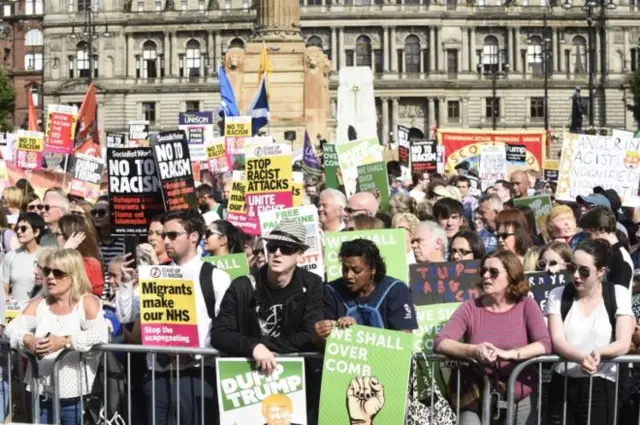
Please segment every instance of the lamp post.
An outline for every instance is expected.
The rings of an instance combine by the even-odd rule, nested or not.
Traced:
[[[83,22],[80,27],[80,31],[76,33],[76,26],[72,24],[72,30],[69,36],[72,40],[81,40],[86,42],[88,46],[89,76],[87,77],[90,85],[94,78],[94,67],[93,42],[96,39],[100,36],[98,29],[102,24],[96,21],[96,15],[100,14],[92,11],[92,0],[80,0],[79,4],[85,4]],[[105,31],[101,34],[105,37],[110,37],[111,33],[109,32],[108,23],[105,14],[105,23],[104,21]]]
[[[587,0],[582,8],[586,12],[588,29],[588,70],[589,114],[589,123],[590,127],[594,127],[594,105],[593,100],[595,69],[595,44],[594,40],[595,36],[594,31],[594,19],[600,22],[599,30],[602,31],[604,24],[606,10],[614,10],[618,6],[611,0]],[[570,0],[566,0],[561,6],[567,10],[574,7]],[[601,61],[601,65],[604,65],[606,61]],[[604,86],[601,84],[601,90]],[[604,73],[601,67],[601,72]]]
[[[508,63],[503,64],[503,70],[499,69],[500,65],[499,56],[499,48],[496,44],[496,50],[489,55],[489,62],[490,66],[487,70],[483,68],[484,61],[483,61],[477,65],[477,69],[478,73],[491,78],[492,86],[492,103],[491,107],[492,115],[492,129],[497,130],[497,119],[499,111],[499,105],[497,105],[497,82],[499,78],[506,77],[510,67]]]

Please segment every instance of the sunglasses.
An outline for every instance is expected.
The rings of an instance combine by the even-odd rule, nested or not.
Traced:
[[[161,233],[162,239],[168,238],[168,239],[172,241],[176,240],[178,236],[186,234],[188,232],[182,232],[172,231],[168,231],[170,232],[165,232]]]
[[[99,209],[92,209],[91,211],[91,215],[94,217],[98,217],[102,218],[103,217],[107,214],[107,210],[103,208]]]
[[[29,205],[27,206],[27,210],[31,212],[38,210],[38,211],[42,211],[44,208],[45,207],[41,204],[37,204],[39,205]]]
[[[29,228],[31,227],[25,225],[21,225],[16,227],[16,231],[20,233],[25,233],[32,228]]]
[[[450,255],[457,254],[463,256],[473,254],[473,251],[469,250],[459,249],[451,249],[450,251]]]
[[[560,263],[554,260],[547,261],[543,260],[540,260],[537,265],[537,270],[539,271],[543,271],[548,267],[546,266],[553,267],[554,267],[560,264]]]
[[[484,276],[487,272],[489,275],[492,279],[496,279],[502,272],[502,271],[496,268],[490,267],[483,267],[482,269],[481,267],[481,272],[480,276]]]
[[[497,234],[498,239],[506,240],[508,237],[513,236],[516,234],[514,233],[501,233]]]
[[[270,243],[265,246],[267,247],[266,248],[267,252],[272,254],[279,250],[280,250],[281,254],[287,256],[295,254],[299,249],[295,246],[278,243]]]
[[[69,275],[65,272],[59,269],[46,267],[43,267],[42,270],[45,277],[48,277],[52,272],[55,279],[61,279],[68,276]]]
[[[567,271],[573,275],[576,271],[577,271],[580,277],[584,279],[588,278],[591,275],[591,271],[589,267],[585,266],[578,266],[573,263],[568,263],[566,266]]]
[[[53,208],[62,208],[59,206],[47,204],[43,204],[41,205],[42,209],[46,212],[48,212]]]
[[[217,231],[209,230],[208,229],[205,233],[205,240],[212,236],[214,234],[219,236],[220,237],[224,236],[223,235],[223,234]]]

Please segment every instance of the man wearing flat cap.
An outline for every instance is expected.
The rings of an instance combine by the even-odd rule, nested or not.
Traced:
[[[280,354],[315,350],[311,340],[314,322],[322,319],[323,284],[320,277],[297,266],[301,256],[309,247],[306,243],[306,228],[302,222],[289,220],[283,220],[276,228],[263,238],[266,243],[267,264],[251,275],[240,277],[234,280],[223,298],[219,313],[211,329],[211,345],[226,355],[252,358],[257,362],[257,366],[267,375],[271,374],[277,365],[274,353]]]

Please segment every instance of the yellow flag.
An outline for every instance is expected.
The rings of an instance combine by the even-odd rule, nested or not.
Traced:
[[[257,81],[259,85],[262,77],[265,72],[267,73],[267,81],[272,71],[272,67],[270,62],[268,56],[266,45],[266,43],[263,43],[263,47],[261,52],[258,76]]]

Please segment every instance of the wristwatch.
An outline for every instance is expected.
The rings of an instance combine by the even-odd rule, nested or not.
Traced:
[[[69,336],[65,336],[65,349],[71,349],[72,347],[71,340]]]

